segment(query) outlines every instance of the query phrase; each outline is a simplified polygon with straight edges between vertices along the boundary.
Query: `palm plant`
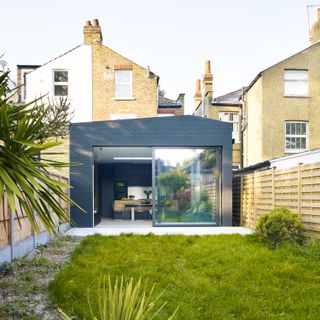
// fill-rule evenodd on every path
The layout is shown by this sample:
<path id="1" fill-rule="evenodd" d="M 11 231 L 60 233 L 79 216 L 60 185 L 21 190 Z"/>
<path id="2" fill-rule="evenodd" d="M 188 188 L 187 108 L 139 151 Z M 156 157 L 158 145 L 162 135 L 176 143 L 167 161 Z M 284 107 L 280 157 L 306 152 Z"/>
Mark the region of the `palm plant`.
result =
<path id="1" fill-rule="evenodd" d="M 148 295 L 142 287 L 141 277 L 137 283 L 133 283 L 133 279 L 125 283 L 122 276 L 120 280 L 116 279 L 113 284 L 108 274 L 108 277 L 104 276 L 100 277 L 97 288 L 93 295 L 94 299 L 90 296 L 91 292 L 88 290 L 88 305 L 91 315 L 90 320 L 151 320 L 155 318 L 165 306 L 167 303 L 163 303 L 160 307 L 157 307 L 157 301 L 162 295 L 164 291 L 153 300 L 154 287 L 156 286 L 153 285 Z M 71 320 L 71 318 L 60 309 L 60 312 L 64 320 Z M 174 320 L 178 307 L 173 314 L 166 320 Z"/>
<path id="2" fill-rule="evenodd" d="M 58 199 L 74 204 L 72 200 L 65 193 L 63 189 L 70 187 L 49 174 L 51 169 L 59 168 L 69 166 L 69 164 L 45 158 L 47 150 L 61 143 L 50 139 L 53 134 L 47 129 L 51 126 L 48 123 L 48 109 L 46 109 L 46 105 L 37 100 L 27 104 L 16 104 L 13 99 L 17 89 L 10 90 L 8 86 L 8 73 L 4 73 L 0 75 L 0 205 L 5 192 L 8 199 L 8 203 L 10 208 L 13 212 L 17 212 L 17 204 L 21 207 L 27 216 L 34 230 L 39 232 L 39 228 L 33 214 L 36 213 L 39 219 L 50 233 L 55 233 L 55 228 L 58 220 L 65 222 L 69 220 L 68 216 L 61 206 Z"/>

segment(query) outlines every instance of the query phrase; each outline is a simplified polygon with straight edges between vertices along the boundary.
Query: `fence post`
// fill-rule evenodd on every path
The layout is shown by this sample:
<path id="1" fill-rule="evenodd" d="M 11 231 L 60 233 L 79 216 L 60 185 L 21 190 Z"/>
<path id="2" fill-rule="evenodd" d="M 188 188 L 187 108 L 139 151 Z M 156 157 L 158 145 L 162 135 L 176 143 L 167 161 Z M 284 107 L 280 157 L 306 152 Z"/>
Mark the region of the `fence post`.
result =
<path id="1" fill-rule="evenodd" d="M 253 179 L 253 186 L 254 200 L 253 198 L 254 202 L 253 204 L 254 216 L 254 228 L 256 225 L 256 217 L 257 205 L 257 201 L 256 196 L 257 198 L 256 185 L 256 173 L 254 170 Z"/>
<path id="2" fill-rule="evenodd" d="M 240 225 L 242 228 L 243 224 L 243 177 L 244 176 L 240 175 L 240 195 L 239 199 L 240 203 L 239 210 L 240 208 Z"/>
<path id="3" fill-rule="evenodd" d="M 275 171 L 276 167 L 272 167 L 272 209 L 276 208 L 275 207 Z"/>
<path id="4" fill-rule="evenodd" d="M 10 248 L 11 262 L 13 261 L 14 257 L 14 213 L 12 209 L 10 207 Z"/>
<path id="5" fill-rule="evenodd" d="M 301 219 L 302 214 L 301 209 L 301 200 L 302 196 L 301 179 L 302 181 L 301 172 L 301 168 L 303 163 L 298 163 L 298 169 L 297 167 L 298 173 L 297 171 L 298 179 L 298 214 Z"/>

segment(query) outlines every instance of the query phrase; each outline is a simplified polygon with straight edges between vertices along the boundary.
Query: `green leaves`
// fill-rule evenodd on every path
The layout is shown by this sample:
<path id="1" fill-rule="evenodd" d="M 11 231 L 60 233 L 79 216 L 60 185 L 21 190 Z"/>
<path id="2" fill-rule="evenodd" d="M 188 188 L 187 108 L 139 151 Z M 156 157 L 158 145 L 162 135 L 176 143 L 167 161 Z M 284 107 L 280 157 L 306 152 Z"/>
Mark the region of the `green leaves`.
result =
<path id="1" fill-rule="evenodd" d="M 70 163 L 65 163 L 53 160 L 41 159 L 41 152 L 45 151 L 60 144 L 60 142 L 50 141 L 50 136 L 47 130 L 44 130 L 48 112 L 45 105 L 36 100 L 29 104 L 19 105 L 15 104 L 12 98 L 14 93 L 10 92 L 8 85 L 8 74 L 6 73 L 0 75 L 0 205 L 3 199 L 3 195 L 7 196 L 10 208 L 12 211 L 16 212 L 17 204 L 23 209 L 35 231 L 39 231 L 39 227 L 33 215 L 36 214 L 38 218 L 44 225 L 49 232 L 55 233 L 55 228 L 60 221 L 65 222 L 69 222 L 69 217 L 60 204 L 62 201 L 76 205 L 68 196 L 65 191 L 70 186 L 58 180 L 59 178 L 50 174 L 53 169 L 64 167 L 68 167 Z"/>
<path id="2" fill-rule="evenodd" d="M 147 295 L 145 288 L 142 287 L 141 278 L 135 284 L 132 277 L 129 282 L 124 282 L 123 275 L 120 279 L 116 278 L 114 282 L 112 282 L 109 274 L 108 277 L 104 276 L 100 276 L 97 287 L 93 293 L 88 290 L 88 296 L 87 301 L 91 316 L 89 320 L 151 320 L 155 318 L 165 306 L 165 302 L 161 306 L 157 307 L 157 303 L 159 299 L 163 294 L 164 290 L 156 297 L 154 299 L 154 289 L 155 285 L 153 285 L 149 293 Z M 166 320 L 171 320 L 176 319 L 177 308 L 173 314 Z M 61 310 L 59 310 L 65 320 L 72 319 Z"/>

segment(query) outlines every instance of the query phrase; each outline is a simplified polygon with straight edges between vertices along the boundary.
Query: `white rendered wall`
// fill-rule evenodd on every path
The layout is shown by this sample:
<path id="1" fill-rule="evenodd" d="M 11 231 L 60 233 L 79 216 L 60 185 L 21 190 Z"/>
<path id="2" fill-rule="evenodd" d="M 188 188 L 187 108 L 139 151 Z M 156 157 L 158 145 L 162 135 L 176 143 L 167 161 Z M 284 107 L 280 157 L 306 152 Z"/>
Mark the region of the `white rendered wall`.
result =
<path id="1" fill-rule="evenodd" d="M 77 48 L 53 60 L 32 72 L 27 75 L 27 101 L 31 101 L 47 93 L 51 100 L 53 97 L 53 70 L 60 70 L 58 69 L 68 70 L 68 98 L 71 104 L 71 109 L 74 110 L 74 114 L 72 122 L 87 122 L 92 121 L 92 49 L 90 45 L 82 45 Z M 46 101 L 47 97 L 43 99 Z"/>
<path id="2" fill-rule="evenodd" d="M 320 149 L 315 149 L 317 150 L 312 150 L 297 154 L 283 157 L 271 160 L 270 161 L 271 165 L 269 166 L 274 167 L 278 169 L 284 169 L 294 167 L 296 167 L 299 163 L 304 164 L 308 164 L 319 163 L 320 161 Z"/>

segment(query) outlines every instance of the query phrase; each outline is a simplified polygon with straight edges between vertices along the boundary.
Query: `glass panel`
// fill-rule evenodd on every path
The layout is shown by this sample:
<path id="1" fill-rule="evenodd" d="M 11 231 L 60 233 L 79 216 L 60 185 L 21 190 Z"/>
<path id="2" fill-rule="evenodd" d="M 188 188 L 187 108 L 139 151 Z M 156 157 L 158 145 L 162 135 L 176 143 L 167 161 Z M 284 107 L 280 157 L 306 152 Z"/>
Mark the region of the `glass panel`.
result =
<path id="1" fill-rule="evenodd" d="M 290 134 L 290 123 L 286 123 L 286 134 Z"/>
<path id="2" fill-rule="evenodd" d="M 54 71 L 54 82 L 68 82 L 68 71 Z"/>
<path id="3" fill-rule="evenodd" d="M 284 77 L 287 80 L 307 80 L 308 76 L 308 71 L 306 70 L 285 70 Z"/>
<path id="4" fill-rule="evenodd" d="M 119 71 L 116 71 L 115 74 L 115 79 L 116 83 L 130 83 L 131 81 L 131 71 L 123 70 Z"/>
<path id="5" fill-rule="evenodd" d="M 291 128 L 290 133 L 291 135 L 295 135 L 296 134 L 295 129 L 295 123 L 291 123 L 290 126 L 291 124 Z"/>
<path id="6" fill-rule="evenodd" d="M 305 135 L 306 133 L 306 123 L 301 123 L 301 134 Z"/>
<path id="7" fill-rule="evenodd" d="M 287 137 L 286 140 L 286 150 L 289 150 L 290 148 L 290 138 Z"/>
<path id="8" fill-rule="evenodd" d="M 218 224 L 219 220 L 217 206 L 217 201 L 218 197 L 217 193 L 218 177 L 217 155 L 218 149 L 179 149 L 170 148 L 166 149 L 155 149 L 156 171 L 156 196 L 157 210 L 155 223 L 159 225 L 168 224 Z"/>
<path id="9" fill-rule="evenodd" d="M 131 89 L 131 85 L 129 84 L 116 84 L 115 89 L 115 97 L 118 98 L 131 98 L 132 96 Z"/>
<path id="10" fill-rule="evenodd" d="M 296 134 L 299 135 L 301 134 L 301 128 L 302 124 L 300 123 L 296 123 Z"/>
<path id="11" fill-rule="evenodd" d="M 306 81 L 286 81 L 285 86 L 285 94 L 290 95 L 307 95 L 308 92 L 307 83 Z"/>
<path id="12" fill-rule="evenodd" d="M 306 138 L 301 138 L 301 149 L 306 149 Z"/>
<path id="13" fill-rule="evenodd" d="M 300 144 L 301 140 L 300 138 L 296 138 L 296 149 L 301 149 L 301 142 Z"/>
<path id="14" fill-rule="evenodd" d="M 296 149 L 296 138 L 290 138 L 290 149 Z"/>
<path id="15" fill-rule="evenodd" d="M 54 95 L 57 96 L 68 96 L 68 86 L 66 85 L 55 85 L 54 88 Z"/>

